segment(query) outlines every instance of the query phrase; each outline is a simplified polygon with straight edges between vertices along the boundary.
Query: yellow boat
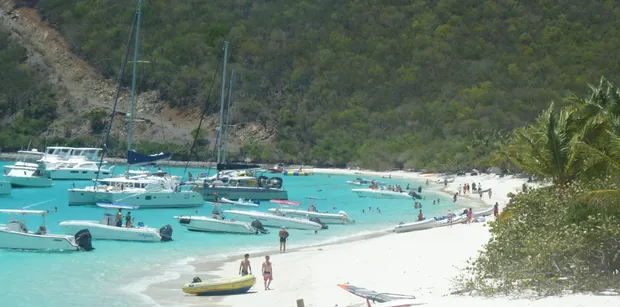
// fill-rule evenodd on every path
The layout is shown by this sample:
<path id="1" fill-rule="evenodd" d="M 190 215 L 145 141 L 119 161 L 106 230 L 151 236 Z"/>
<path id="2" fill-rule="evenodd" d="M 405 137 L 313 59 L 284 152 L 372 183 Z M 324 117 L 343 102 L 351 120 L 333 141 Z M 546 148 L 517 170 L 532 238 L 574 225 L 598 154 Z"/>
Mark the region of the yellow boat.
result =
<path id="1" fill-rule="evenodd" d="M 234 278 L 201 282 L 195 282 L 184 284 L 182 288 L 183 292 L 190 294 L 194 294 L 204 296 L 227 295 L 246 293 L 256 283 L 256 279 L 252 274 L 240 277 Z"/>

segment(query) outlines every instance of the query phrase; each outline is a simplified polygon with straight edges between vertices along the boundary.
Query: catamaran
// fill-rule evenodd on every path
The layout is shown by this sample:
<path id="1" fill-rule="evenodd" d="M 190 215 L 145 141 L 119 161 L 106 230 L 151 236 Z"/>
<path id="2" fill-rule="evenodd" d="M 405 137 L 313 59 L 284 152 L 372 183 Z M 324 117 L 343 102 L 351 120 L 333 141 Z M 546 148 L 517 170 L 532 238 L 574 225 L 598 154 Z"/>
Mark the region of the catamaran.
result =
<path id="1" fill-rule="evenodd" d="M 91 243 L 91 237 L 89 231 L 84 229 L 79 230 L 73 235 L 63 235 L 51 234 L 46 230 L 45 221 L 46 211 L 38 210 L 6 209 L 1 209 L 0 213 L 8 214 L 10 216 L 22 216 L 22 220 L 10 218 L 7 224 L 0 224 L 0 248 L 26 250 L 53 251 L 88 251 L 93 250 Z M 37 215 L 42 217 L 43 221 L 36 232 L 29 231 L 25 223 L 25 216 Z"/>
<path id="2" fill-rule="evenodd" d="M 172 241 L 172 229 L 169 225 L 165 225 L 159 229 L 147 227 L 140 223 L 135 227 L 124 227 L 118 226 L 117 221 L 115 216 L 107 212 L 108 209 L 127 210 L 137 210 L 138 206 L 133 206 L 110 204 L 102 204 L 100 203 L 96 205 L 106 210 L 101 221 L 89 220 L 71 220 L 60 222 L 59 225 L 66 234 L 76 233 L 74 232 L 79 229 L 88 229 L 91 234 L 93 239 L 98 240 L 109 240 L 132 241 L 151 242 Z"/>
<path id="3" fill-rule="evenodd" d="M 138 52 L 142 1 L 139 0 L 136 15 L 135 40 L 131 94 L 128 126 L 127 149 L 127 169 L 124 176 L 103 179 L 95 178 L 93 186 L 82 188 L 73 188 L 68 190 L 69 205 L 94 205 L 99 202 L 117 204 L 121 203 L 126 205 L 137 206 L 141 209 L 150 208 L 177 208 L 198 207 L 202 206 L 204 202 L 201 195 L 193 189 L 184 189 L 180 184 L 180 180 L 163 172 L 133 176 L 130 175 L 130 167 L 151 164 L 170 158 L 172 153 L 168 152 L 152 155 L 144 155 L 132 150 L 133 124 L 135 111 L 136 87 L 136 68 Z M 107 146 L 112 125 L 111 123 L 108 127 L 104 144 Z M 115 112 L 112 112 L 110 123 L 114 120 Z M 116 108 L 118 101 L 118 95 L 113 107 Z M 102 162 L 105 155 L 105 150 L 100 158 Z M 131 48 L 128 43 L 127 49 Z"/>
<path id="4" fill-rule="evenodd" d="M 226 183 L 222 177 L 221 172 L 229 170 L 241 170 L 260 169 L 260 165 L 254 165 L 228 162 L 226 158 L 227 149 L 226 145 L 229 131 L 228 123 L 224 124 L 225 120 L 224 115 L 225 97 L 229 96 L 226 121 L 229 121 L 232 86 L 232 81 L 234 74 L 234 70 L 231 74 L 228 96 L 225 91 L 227 70 L 226 69 L 228 54 L 228 42 L 224 41 L 224 54 L 222 74 L 220 110 L 220 117 L 217 141 L 217 175 L 211 182 L 204 181 L 202 185 L 198 184 L 198 190 L 206 201 L 214 201 L 219 197 L 225 197 L 229 199 L 237 199 L 241 198 L 259 200 L 282 199 L 288 199 L 288 192 L 282 188 L 282 179 L 279 177 L 268 178 L 264 176 L 256 177 L 255 173 L 251 178 L 235 178 L 234 182 L 230 179 Z"/>
<path id="5" fill-rule="evenodd" d="M 331 213 L 317 212 L 314 204 L 310 205 L 308 210 L 303 210 L 286 208 L 286 206 L 295 206 L 297 207 L 301 205 L 301 202 L 287 201 L 275 200 L 271 201 L 282 206 L 282 208 L 271 208 L 267 211 L 274 212 L 280 212 L 288 216 L 310 219 L 315 218 L 321 222 L 327 224 L 342 224 L 353 223 L 354 221 L 349 217 L 347 213 L 343 211 L 339 211 L 339 213 Z"/>

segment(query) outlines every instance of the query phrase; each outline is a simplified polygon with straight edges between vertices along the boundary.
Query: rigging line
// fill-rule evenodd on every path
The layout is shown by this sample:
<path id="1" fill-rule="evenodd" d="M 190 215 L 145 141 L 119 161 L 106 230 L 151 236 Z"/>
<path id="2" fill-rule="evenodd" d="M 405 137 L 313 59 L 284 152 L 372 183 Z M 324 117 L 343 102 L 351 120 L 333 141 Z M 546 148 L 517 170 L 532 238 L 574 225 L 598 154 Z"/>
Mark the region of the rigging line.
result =
<path id="1" fill-rule="evenodd" d="M 121 67 L 117 82 L 117 89 L 111 114 L 110 120 L 108 126 L 101 156 L 100 162 L 98 166 L 98 171 L 96 175 L 95 181 L 93 181 L 93 185 L 95 185 L 97 180 L 98 180 L 105 155 L 108 149 L 108 143 L 110 134 L 113 124 L 117 106 L 122 86 L 122 79 L 124 75 L 126 66 L 130 52 L 131 44 L 136 24 L 138 14 L 138 10 L 136 10 L 129 35 L 127 43 L 127 47 Z"/>
<path id="2" fill-rule="evenodd" d="M 190 149 L 188 162 L 187 160 L 185 167 L 183 174 L 184 173 L 188 170 L 187 169 L 188 165 L 191 159 L 192 153 L 196 144 L 196 142 L 200 134 L 200 129 L 204 118 L 208 109 L 209 103 L 213 88 L 219 69 L 222 59 L 219 60 L 219 61 L 212 80 L 207 98 L 205 102 L 202 114 L 200 119 L 199 124 L 196 130 L 196 134 L 194 138 L 194 140 Z M 198 161 L 198 154 L 196 154 L 197 159 Z M 210 168 L 209 166 L 209 172 L 210 170 L 211 166 Z"/>

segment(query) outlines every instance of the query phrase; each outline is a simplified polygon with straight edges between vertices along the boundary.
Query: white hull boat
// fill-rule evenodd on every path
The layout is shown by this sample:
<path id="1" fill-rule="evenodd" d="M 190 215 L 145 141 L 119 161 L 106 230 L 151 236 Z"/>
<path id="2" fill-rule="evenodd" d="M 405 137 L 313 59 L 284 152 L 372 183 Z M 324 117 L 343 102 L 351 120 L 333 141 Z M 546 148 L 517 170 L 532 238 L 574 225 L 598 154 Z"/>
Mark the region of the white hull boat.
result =
<path id="1" fill-rule="evenodd" d="M 414 199 L 409 193 L 405 191 L 401 192 L 397 192 L 388 190 L 364 188 L 365 189 L 351 189 L 354 193 L 361 197 L 377 198 L 386 199 Z"/>
<path id="2" fill-rule="evenodd" d="M 7 224 L 0 225 L 0 248 L 24 250 L 47 251 L 78 251 L 82 250 L 89 251 L 93 249 L 91 245 L 91 237 L 88 231 L 80 229 L 72 235 L 49 234 L 44 226 L 41 226 L 38 231 L 34 233 L 29 231 L 24 223 L 16 220 L 10 219 Z M 39 215 L 45 217 L 46 211 L 28 210 L 6 210 L 0 210 L 0 213 L 23 216 L 28 215 Z"/>
<path id="3" fill-rule="evenodd" d="M 452 218 L 452 225 L 459 224 L 464 222 L 467 220 L 466 216 L 457 216 Z M 436 224 L 436 227 L 440 227 L 449 226 L 448 220 L 447 218 L 443 218 L 445 219 L 438 220 Z"/>
<path id="4" fill-rule="evenodd" d="M 435 227 L 437 225 L 437 221 L 433 218 L 429 218 L 421 221 L 418 221 L 410 223 L 405 223 L 397 225 L 394 229 L 394 232 L 399 233 L 409 232 L 413 231 L 430 229 Z"/>
<path id="5" fill-rule="evenodd" d="M 224 210 L 224 213 L 241 221 L 252 222 L 256 220 L 260 221 L 265 227 L 278 227 L 276 228 L 284 227 L 293 229 L 310 230 L 319 230 L 323 228 L 321 224 L 308 220 L 291 217 L 281 216 L 274 214 L 262 212 L 254 211 L 230 210 Z"/>
<path id="6" fill-rule="evenodd" d="M 67 166 L 61 165 L 48 169 L 51 179 L 56 180 L 90 180 L 98 178 L 106 178 L 111 177 L 114 166 L 107 169 L 102 167 L 100 171 L 98 168 L 97 163 L 93 162 L 83 162 L 71 166 Z"/>
<path id="7" fill-rule="evenodd" d="M 157 229 L 148 227 L 133 227 L 129 228 L 123 227 L 118 227 L 114 225 L 106 225 L 102 224 L 98 221 L 78 220 L 68 220 L 60 223 L 59 225 L 67 235 L 75 232 L 81 229 L 88 229 L 91 234 L 93 239 L 98 240 L 108 240 L 131 241 L 154 242 L 158 242 L 162 241 L 162 237 Z"/>
<path id="8" fill-rule="evenodd" d="M 473 212 L 473 218 L 482 217 L 488 216 L 493 214 L 494 207 L 492 206 L 489 208 L 481 211 L 475 212 Z"/>
<path id="9" fill-rule="evenodd" d="M 252 187 L 219 186 L 203 186 L 199 186 L 199 191 L 205 201 L 215 201 L 216 197 L 220 198 L 235 199 L 243 198 L 244 199 L 262 200 L 281 199 L 288 199 L 288 191 L 278 188 Z"/>
<path id="10" fill-rule="evenodd" d="M 353 220 L 349 218 L 346 212 L 342 211 L 338 213 L 324 213 L 311 211 L 292 209 L 284 209 L 270 208 L 269 211 L 274 213 L 278 211 L 286 215 L 296 217 L 307 219 L 314 217 L 318 218 L 322 223 L 331 224 L 342 224 L 353 223 Z"/>
<path id="11" fill-rule="evenodd" d="M 191 231 L 209 232 L 218 233 L 248 234 L 255 234 L 259 233 L 259 230 L 253 227 L 250 223 L 234 220 L 217 219 L 212 217 L 200 216 L 175 216 L 174 218 L 179 220 L 180 225 Z"/>
<path id="12" fill-rule="evenodd" d="M 12 188 L 10 182 L 6 181 L 0 181 L 0 195 L 7 195 L 11 194 Z"/>
<path id="13" fill-rule="evenodd" d="M 242 198 L 236 201 L 232 200 L 223 197 L 219 199 L 218 205 L 225 205 L 240 206 L 255 207 L 259 207 L 259 205 L 250 201 L 247 201 Z"/>
<path id="14" fill-rule="evenodd" d="M 76 189 L 68 190 L 69 206 L 94 205 L 99 202 L 108 203 L 121 203 L 125 205 L 139 206 L 142 209 L 167 208 L 190 208 L 203 206 L 204 202 L 202 198 L 198 193 L 191 191 L 183 191 L 175 192 L 166 190 L 160 191 L 133 191 L 129 190 L 121 191 L 104 191 L 106 190 L 97 191 L 93 189 Z"/>
<path id="15" fill-rule="evenodd" d="M 18 162 L 12 166 L 5 166 L 5 173 L 4 178 L 14 187 L 51 187 L 53 183 L 45 169 L 45 165 L 42 163 L 30 163 Z"/>

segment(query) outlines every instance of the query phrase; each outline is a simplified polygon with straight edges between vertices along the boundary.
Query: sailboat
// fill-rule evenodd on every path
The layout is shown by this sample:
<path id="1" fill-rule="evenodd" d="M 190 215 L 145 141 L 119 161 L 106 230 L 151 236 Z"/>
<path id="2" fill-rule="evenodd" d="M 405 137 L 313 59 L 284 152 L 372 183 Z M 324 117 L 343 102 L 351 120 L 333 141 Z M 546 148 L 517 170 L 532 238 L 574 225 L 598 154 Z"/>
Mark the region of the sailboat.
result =
<path id="1" fill-rule="evenodd" d="M 190 186 L 181 186 L 179 178 L 160 171 L 154 174 L 147 173 L 135 175 L 130 174 L 130 167 L 135 166 L 151 164 L 170 158 L 172 153 L 168 152 L 151 155 L 145 155 L 132 150 L 132 141 L 136 83 L 136 66 L 137 62 L 142 0 L 139 0 L 136 12 L 135 42 L 133 62 L 133 69 L 128 131 L 128 142 L 127 169 L 124 176 L 94 180 L 95 185 L 82 188 L 73 188 L 68 190 L 69 206 L 84 205 L 96 205 L 97 203 L 120 204 L 132 206 L 137 206 L 141 209 L 158 208 L 177 208 L 200 207 L 205 203 L 200 194 L 192 189 L 182 189 Z M 106 149 L 118 100 L 118 92 L 105 140 Z M 106 155 L 104 150 L 101 159 Z M 123 65 L 121 76 L 125 70 Z M 127 49 L 131 48 L 128 43 Z M 120 79 L 118 91 L 120 90 Z"/>
<path id="2" fill-rule="evenodd" d="M 231 163 L 226 160 L 226 146 L 228 131 L 228 124 L 224 125 L 224 112 L 226 71 L 228 48 L 228 42 L 224 41 L 224 55 L 222 79 L 220 115 L 220 121 L 217 142 L 217 176 L 211 180 L 204 180 L 201 184 L 197 184 L 199 192 L 206 201 L 217 201 L 218 198 L 224 197 L 230 199 L 239 199 L 268 200 L 275 199 L 288 200 L 288 192 L 282 188 L 282 179 L 278 177 L 269 178 L 265 176 L 257 176 L 237 178 L 233 176 L 225 181 L 221 179 L 226 171 L 230 171 L 241 170 L 249 171 L 253 169 L 259 169 L 260 165 L 237 163 Z M 230 103 L 232 84 L 234 70 L 231 74 L 228 97 L 229 101 L 228 110 L 230 110 Z M 229 117 L 228 111 L 227 121 Z"/>

